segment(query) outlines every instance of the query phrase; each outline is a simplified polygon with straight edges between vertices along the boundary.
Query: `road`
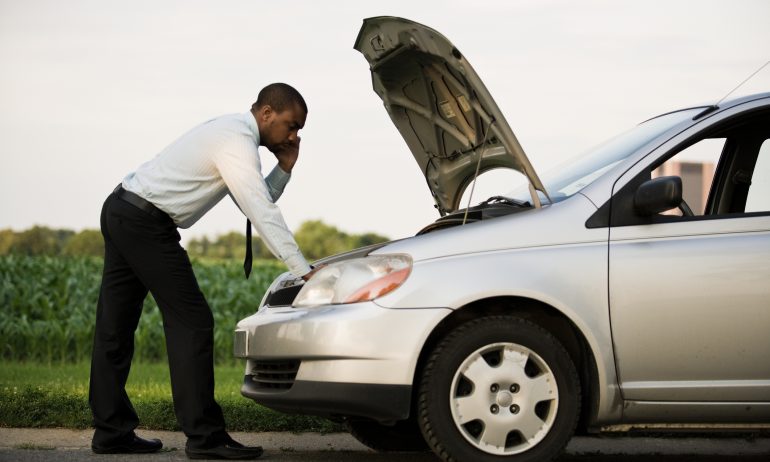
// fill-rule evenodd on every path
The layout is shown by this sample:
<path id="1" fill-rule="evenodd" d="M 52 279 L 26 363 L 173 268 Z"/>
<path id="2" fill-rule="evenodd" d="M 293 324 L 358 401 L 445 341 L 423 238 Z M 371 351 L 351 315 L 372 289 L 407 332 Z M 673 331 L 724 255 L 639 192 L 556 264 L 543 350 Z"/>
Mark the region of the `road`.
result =
<path id="1" fill-rule="evenodd" d="M 749 462 L 770 461 L 770 435 L 740 435 L 729 437 L 716 435 L 655 437 L 647 436 L 622 436 L 574 437 L 557 462 L 647 462 L 653 460 L 657 462 L 709 462 L 726 461 Z M 100 462 L 148 461 L 159 462 L 188 460 L 184 453 L 184 436 L 177 432 L 138 432 L 142 437 L 158 437 L 164 441 L 164 451 L 149 455 L 95 455 L 89 449 L 91 432 L 56 429 L 16 429 L 0 428 L 0 461 L 37 462 Z M 439 460 L 430 453 L 377 453 L 370 451 L 347 434 L 233 433 L 236 439 L 245 443 L 262 445 L 266 451 L 261 460 L 291 462 L 434 462 Z"/>

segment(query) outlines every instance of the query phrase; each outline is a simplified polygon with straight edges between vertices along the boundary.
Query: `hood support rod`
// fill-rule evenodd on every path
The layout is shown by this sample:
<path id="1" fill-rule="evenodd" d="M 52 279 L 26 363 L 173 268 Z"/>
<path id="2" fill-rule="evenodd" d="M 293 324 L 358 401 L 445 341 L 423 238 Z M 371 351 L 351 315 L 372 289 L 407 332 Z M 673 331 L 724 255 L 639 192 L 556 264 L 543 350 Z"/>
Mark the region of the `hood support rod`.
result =
<path id="1" fill-rule="evenodd" d="M 477 162 L 475 173 L 472 182 L 471 190 L 469 196 L 468 201 L 463 218 L 462 225 L 465 225 L 467 220 L 468 214 L 476 184 L 477 179 L 479 174 L 480 166 L 483 156 L 486 150 L 487 139 L 490 131 L 491 126 L 494 124 L 495 120 L 491 119 L 488 124 L 484 132 L 484 136 L 482 142 L 481 148 Z"/>

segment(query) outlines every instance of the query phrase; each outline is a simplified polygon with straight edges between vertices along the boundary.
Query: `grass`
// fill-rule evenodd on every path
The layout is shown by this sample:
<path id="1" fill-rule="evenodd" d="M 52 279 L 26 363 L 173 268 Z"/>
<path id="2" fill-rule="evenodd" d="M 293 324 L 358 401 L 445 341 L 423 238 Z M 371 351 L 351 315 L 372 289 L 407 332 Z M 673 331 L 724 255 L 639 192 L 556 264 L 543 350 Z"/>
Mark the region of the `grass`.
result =
<path id="1" fill-rule="evenodd" d="M 29 362 L 0 362 L 0 427 L 59 427 L 80 429 L 91 427 L 91 416 L 88 404 L 88 382 L 90 367 L 89 363 L 59 364 L 49 364 Z M 243 376 L 243 365 L 222 365 L 215 368 L 216 391 L 215 396 L 225 415 L 228 429 L 232 431 L 307 431 L 322 432 L 343 431 L 341 426 L 317 417 L 283 414 L 267 409 L 240 395 L 240 387 Z M 132 367 L 126 389 L 139 416 L 141 428 L 161 430 L 179 430 L 174 415 L 167 364 L 145 363 L 135 363 Z"/>

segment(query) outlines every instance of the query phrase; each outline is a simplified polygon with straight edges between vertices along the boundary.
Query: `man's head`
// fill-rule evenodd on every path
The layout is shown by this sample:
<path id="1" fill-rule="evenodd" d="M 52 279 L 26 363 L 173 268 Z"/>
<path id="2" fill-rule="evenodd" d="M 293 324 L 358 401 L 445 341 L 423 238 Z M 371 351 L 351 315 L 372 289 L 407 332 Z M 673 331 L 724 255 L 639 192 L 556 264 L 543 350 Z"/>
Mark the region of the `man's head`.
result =
<path id="1" fill-rule="evenodd" d="M 304 126 L 307 114 L 307 106 L 303 98 L 296 89 L 284 83 L 273 83 L 262 89 L 259 94 L 257 100 L 252 106 L 251 111 L 255 118 L 258 126 L 260 138 L 260 144 L 265 146 L 271 151 L 276 153 L 284 149 L 287 145 L 296 143 L 298 137 L 297 132 Z"/>

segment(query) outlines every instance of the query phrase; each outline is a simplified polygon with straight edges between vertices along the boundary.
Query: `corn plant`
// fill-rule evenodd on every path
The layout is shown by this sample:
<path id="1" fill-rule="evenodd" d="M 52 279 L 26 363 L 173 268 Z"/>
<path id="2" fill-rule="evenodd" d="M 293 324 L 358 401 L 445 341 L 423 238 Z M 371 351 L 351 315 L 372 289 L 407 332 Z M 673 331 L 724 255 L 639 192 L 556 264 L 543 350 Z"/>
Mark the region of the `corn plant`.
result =
<path id="1" fill-rule="evenodd" d="M 92 346 L 96 308 L 103 261 L 96 257 L 52 257 L 8 255 L 0 258 L 0 358 L 8 360 L 30 360 L 48 362 L 76 362 L 89 360 Z M 217 362 L 232 362 L 232 332 L 236 322 L 255 311 L 265 291 L 274 278 L 285 270 L 281 263 L 268 260 L 256 261 L 250 280 L 245 280 L 239 263 L 233 260 L 193 261 L 193 267 L 201 288 L 213 311 L 215 322 L 215 358 Z M 143 312 L 135 336 L 135 359 L 151 362 L 165 360 L 165 344 L 161 314 L 153 298 L 149 295 L 144 303 Z"/>

